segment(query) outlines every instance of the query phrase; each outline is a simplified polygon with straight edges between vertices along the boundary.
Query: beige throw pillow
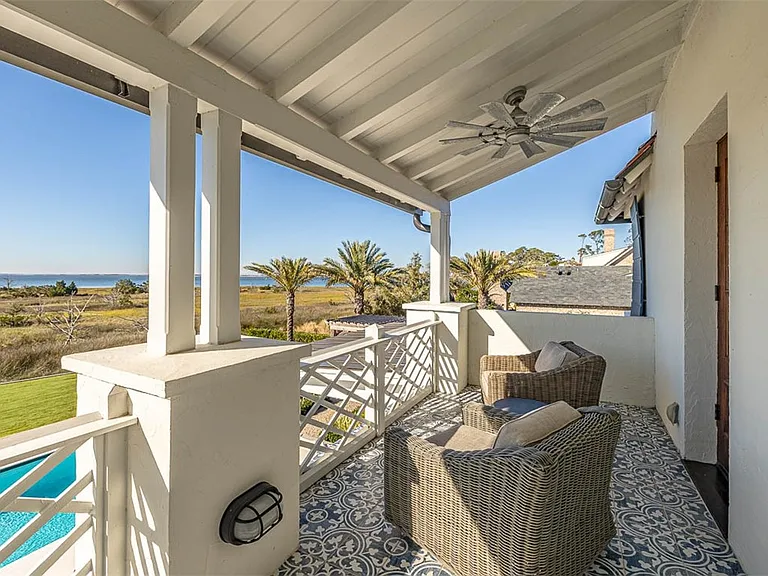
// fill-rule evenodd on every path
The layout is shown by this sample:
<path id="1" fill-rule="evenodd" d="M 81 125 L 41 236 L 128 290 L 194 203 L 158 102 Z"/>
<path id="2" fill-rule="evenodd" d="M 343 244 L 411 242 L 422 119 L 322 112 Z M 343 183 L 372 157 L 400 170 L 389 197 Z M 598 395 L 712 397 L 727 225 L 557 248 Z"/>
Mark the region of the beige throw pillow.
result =
<path id="1" fill-rule="evenodd" d="M 579 358 L 579 356 L 564 346 L 554 341 L 550 341 L 545 344 L 535 362 L 535 372 L 541 372 L 556 369 L 570 362 Z"/>
<path id="2" fill-rule="evenodd" d="M 554 433 L 564 428 L 581 417 L 581 413 L 562 400 L 534 410 L 501 426 L 496 438 L 493 448 L 524 447 L 537 443 Z"/>
<path id="3" fill-rule="evenodd" d="M 425 439 L 433 444 L 457 451 L 465 451 L 484 450 L 493 447 L 496 437 L 495 435 L 466 425 L 457 425 Z"/>

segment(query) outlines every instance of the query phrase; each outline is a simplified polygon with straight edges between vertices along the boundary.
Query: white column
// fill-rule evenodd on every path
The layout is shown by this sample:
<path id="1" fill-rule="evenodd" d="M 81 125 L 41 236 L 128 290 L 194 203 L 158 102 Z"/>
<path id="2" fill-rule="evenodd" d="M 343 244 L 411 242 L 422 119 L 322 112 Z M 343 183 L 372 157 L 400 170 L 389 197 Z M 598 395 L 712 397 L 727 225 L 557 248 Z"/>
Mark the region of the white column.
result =
<path id="1" fill-rule="evenodd" d="M 449 282 L 450 248 L 450 214 L 443 212 L 430 212 L 431 239 L 430 246 L 430 302 L 437 304 L 450 301 Z"/>
<path id="2" fill-rule="evenodd" d="M 150 191 L 149 214 L 149 323 L 147 349 L 150 354 L 158 356 L 195 348 L 194 313 L 195 137 L 196 99 L 176 86 L 166 85 L 150 92 Z"/>
<path id="3" fill-rule="evenodd" d="M 221 344 L 240 340 L 239 282 L 240 276 L 240 152 L 242 120 L 218 109 L 202 114 L 202 222 L 201 245 L 201 312 L 200 343 Z"/>

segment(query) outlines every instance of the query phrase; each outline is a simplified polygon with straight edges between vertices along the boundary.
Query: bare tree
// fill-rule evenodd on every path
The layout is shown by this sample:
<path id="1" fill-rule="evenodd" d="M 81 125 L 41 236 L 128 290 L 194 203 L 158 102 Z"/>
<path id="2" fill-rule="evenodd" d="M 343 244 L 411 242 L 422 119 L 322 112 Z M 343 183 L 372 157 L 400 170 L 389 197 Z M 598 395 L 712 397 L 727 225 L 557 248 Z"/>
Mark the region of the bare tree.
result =
<path id="1" fill-rule="evenodd" d="M 65 345 L 69 344 L 76 336 L 83 318 L 83 315 L 94 296 L 90 296 L 85 302 L 80 305 L 76 304 L 71 296 L 66 308 L 62 311 L 48 317 L 49 326 L 63 334 L 65 338 Z"/>
<path id="2" fill-rule="evenodd" d="M 39 324 L 42 324 L 46 322 L 46 306 L 45 302 L 42 297 L 38 297 L 38 301 L 33 308 L 35 321 Z"/>
<path id="3" fill-rule="evenodd" d="M 5 275 L 3 279 L 4 286 L 7 291 L 11 290 L 13 286 L 13 280 L 11 276 L 9 275 Z"/>
<path id="4" fill-rule="evenodd" d="M 132 324 L 134 329 L 138 333 L 144 333 L 148 332 L 148 317 L 144 316 L 131 318 L 131 317 L 121 317 L 120 318 Z"/>

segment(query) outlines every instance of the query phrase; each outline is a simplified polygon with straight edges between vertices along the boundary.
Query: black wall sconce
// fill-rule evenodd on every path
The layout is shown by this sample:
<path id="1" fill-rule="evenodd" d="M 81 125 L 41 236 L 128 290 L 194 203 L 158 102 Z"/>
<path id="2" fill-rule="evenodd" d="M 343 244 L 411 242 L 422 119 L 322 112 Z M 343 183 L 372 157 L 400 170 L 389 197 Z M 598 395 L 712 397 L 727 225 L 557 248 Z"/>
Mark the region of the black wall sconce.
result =
<path id="1" fill-rule="evenodd" d="M 283 516 L 282 505 L 282 495 L 277 488 L 266 482 L 260 482 L 237 497 L 229 504 L 222 517 L 219 529 L 220 539 L 226 543 L 238 546 L 255 542 L 261 538 L 282 520 Z"/>

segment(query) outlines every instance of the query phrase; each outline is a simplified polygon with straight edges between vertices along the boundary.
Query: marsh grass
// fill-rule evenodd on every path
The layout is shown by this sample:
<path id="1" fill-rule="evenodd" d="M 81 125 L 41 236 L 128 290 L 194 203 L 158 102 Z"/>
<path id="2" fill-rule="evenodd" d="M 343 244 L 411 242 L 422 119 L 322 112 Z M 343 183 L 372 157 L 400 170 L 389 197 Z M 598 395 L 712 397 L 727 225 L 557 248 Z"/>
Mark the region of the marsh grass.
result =
<path id="1" fill-rule="evenodd" d="M 140 321 L 148 315 L 148 298 L 146 294 L 131 295 L 130 307 L 112 308 L 105 297 L 109 289 L 84 289 L 75 298 L 78 303 L 83 302 L 91 295 L 95 295 L 83 317 L 82 325 L 77 338 L 65 346 L 61 337 L 38 317 L 42 304 L 43 315 L 57 313 L 66 309 L 68 298 L 0 298 L 0 315 L 15 304 L 20 304 L 33 321 L 28 327 L 0 327 L 0 382 L 4 382 L 61 373 L 60 358 L 66 354 L 139 343 L 146 341 L 146 333 L 140 328 Z M 297 292 L 295 322 L 298 331 L 316 334 L 328 334 L 327 319 L 351 315 L 354 306 L 344 288 L 307 287 Z M 285 328 L 285 294 L 276 289 L 266 290 L 255 287 L 243 287 L 240 292 L 241 324 L 243 328 Z M 196 327 L 199 327 L 200 289 L 196 293 Z"/>

